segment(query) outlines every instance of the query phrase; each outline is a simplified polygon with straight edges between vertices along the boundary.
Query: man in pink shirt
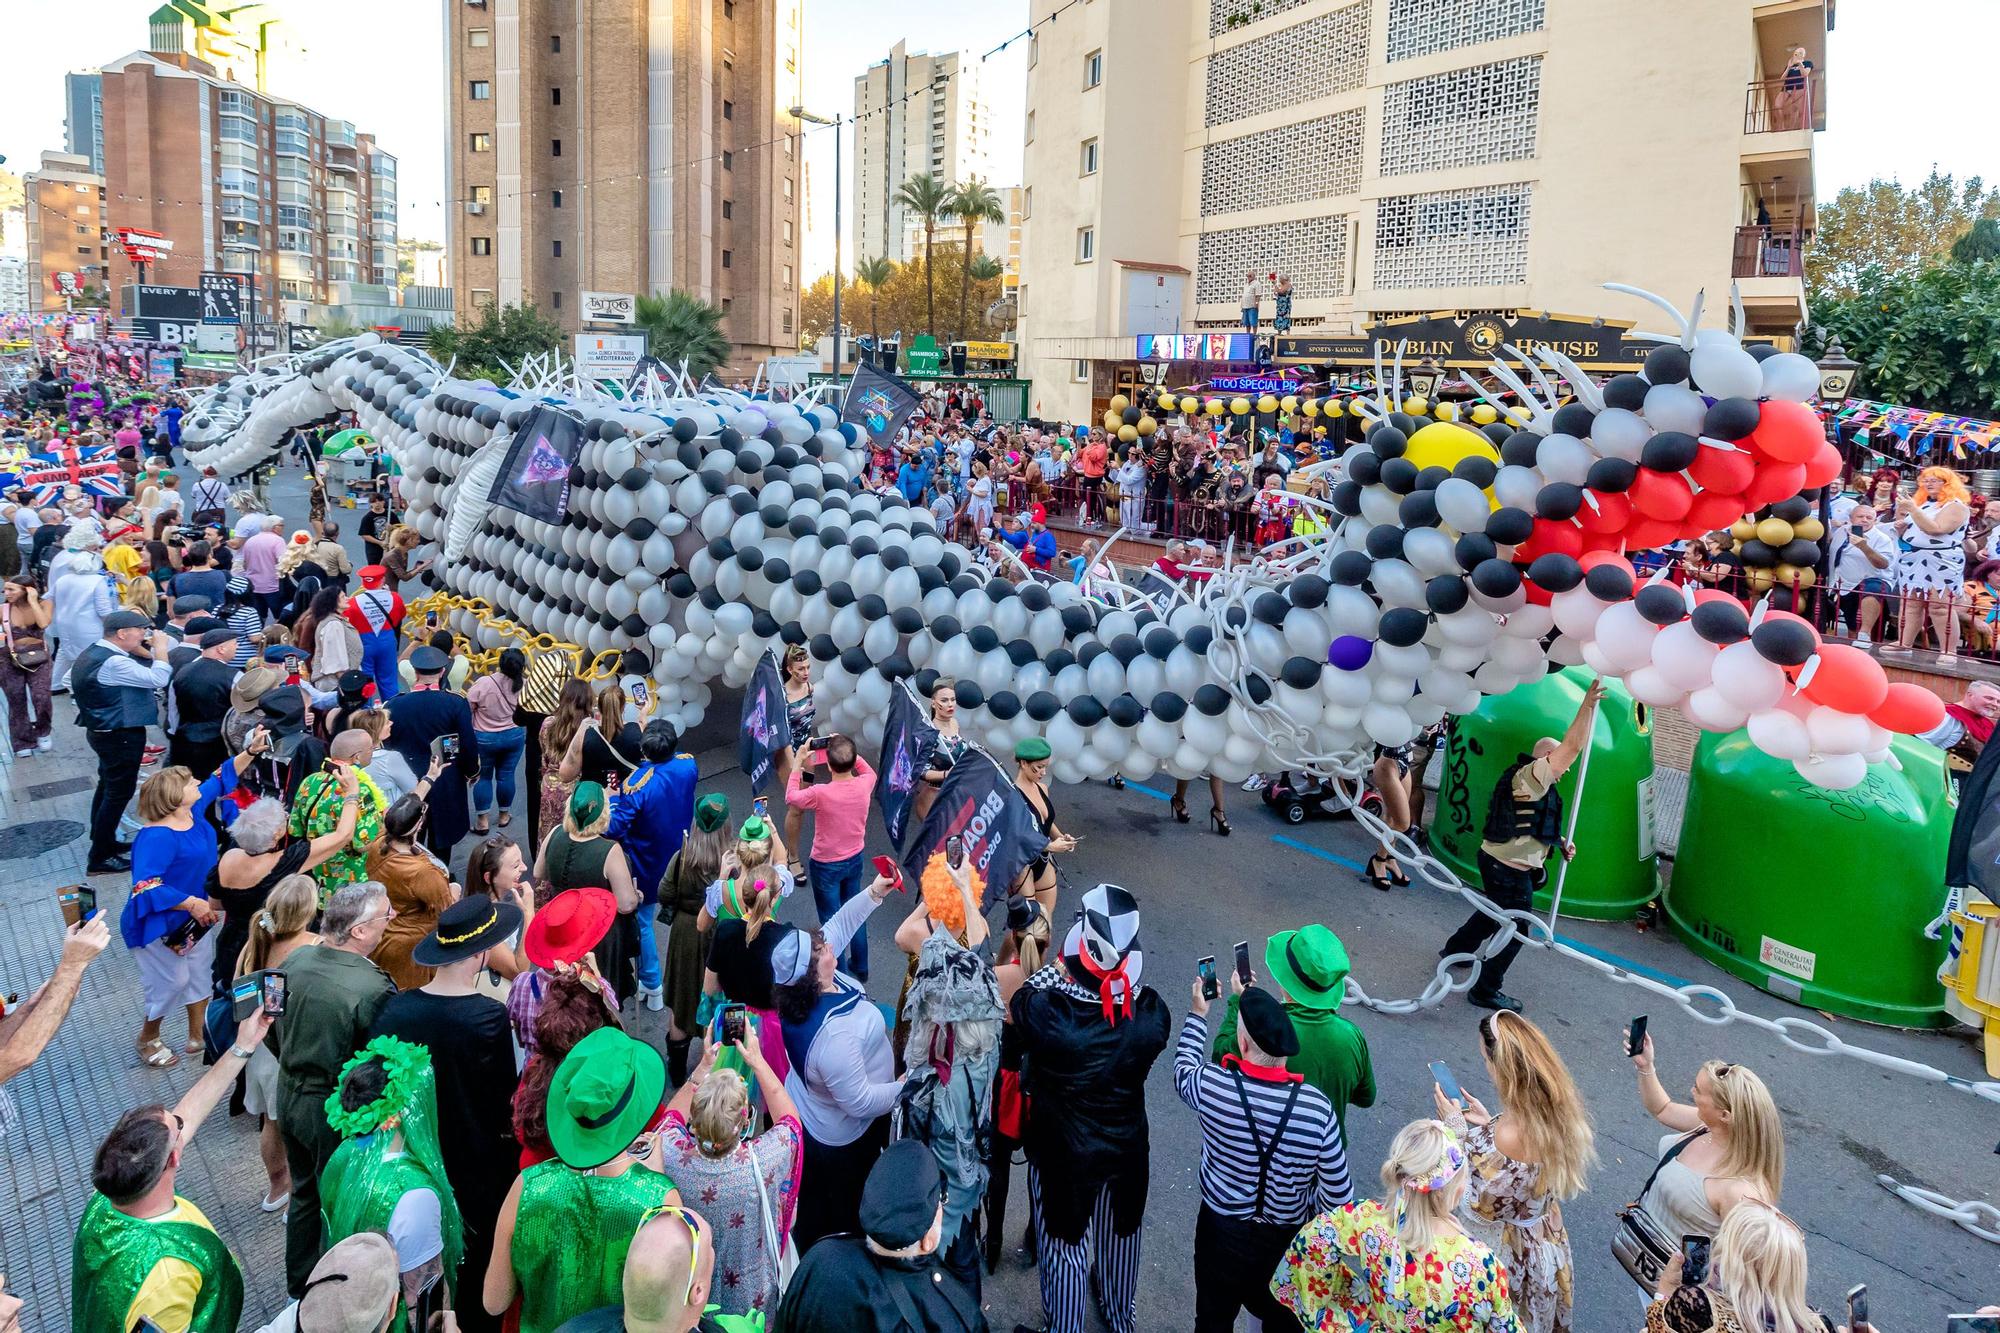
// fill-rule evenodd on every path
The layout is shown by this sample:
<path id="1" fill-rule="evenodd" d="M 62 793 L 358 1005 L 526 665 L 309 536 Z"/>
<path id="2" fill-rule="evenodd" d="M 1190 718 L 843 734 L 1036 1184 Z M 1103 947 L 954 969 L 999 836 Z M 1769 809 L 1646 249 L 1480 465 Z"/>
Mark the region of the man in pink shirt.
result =
<path id="1" fill-rule="evenodd" d="M 246 538 L 241 549 L 243 572 L 250 582 L 255 606 L 269 619 L 276 619 L 282 608 L 279 587 L 278 563 L 286 548 L 285 538 L 276 530 L 276 520 Z"/>
<path id="2" fill-rule="evenodd" d="M 795 764 L 787 784 L 786 801 L 789 809 L 816 811 L 812 849 L 808 862 L 811 886 L 822 926 L 832 918 L 842 905 L 862 892 L 862 871 L 867 817 L 877 776 L 847 736 L 835 734 L 820 748 L 809 749 L 807 763 Z M 858 930 L 851 941 L 845 962 L 836 961 L 850 976 L 865 983 L 869 974 L 866 933 Z"/>

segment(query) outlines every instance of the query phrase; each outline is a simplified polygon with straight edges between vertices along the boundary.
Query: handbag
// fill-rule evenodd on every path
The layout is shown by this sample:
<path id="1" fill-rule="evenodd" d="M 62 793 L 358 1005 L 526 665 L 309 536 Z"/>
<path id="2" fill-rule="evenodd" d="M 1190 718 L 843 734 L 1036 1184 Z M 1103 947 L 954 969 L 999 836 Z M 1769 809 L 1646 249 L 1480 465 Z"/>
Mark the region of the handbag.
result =
<path id="1" fill-rule="evenodd" d="M 1661 1273 L 1669 1266 L 1679 1249 L 1678 1238 L 1666 1237 L 1642 1207 L 1647 1196 L 1661 1171 L 1690 1144 L 1708 1132 L 1703 1128 L 1687 1134 L 1662 1155 L 1636 1198 L 1620 1210 L 1611 1242 L 1612 1255 L 1650 1297 L 1656 1290 Z"/>
<path id="2" fill-rule="evenodd" d="M 758 1189 L 761 1220 L 767 1251 L 777 1257 L 777 1288 L 781 1297 L 786 1291 L 799 1264 L 798 1252 L 790 1234 L 779 1237 L 776 1221 L 776 1214 L 753 1150 L 750 1163 Z"/>
<path id="3" fill-rule="evenodd" d="M 39 637 L 23 637 L 17 639 L 12 630 L 11 613 L 4 619 L 6 648 L 9 656 L 17 668 L 25 672 L 31 672 L 49 662 L 50 656 L 44 639 Z"/>

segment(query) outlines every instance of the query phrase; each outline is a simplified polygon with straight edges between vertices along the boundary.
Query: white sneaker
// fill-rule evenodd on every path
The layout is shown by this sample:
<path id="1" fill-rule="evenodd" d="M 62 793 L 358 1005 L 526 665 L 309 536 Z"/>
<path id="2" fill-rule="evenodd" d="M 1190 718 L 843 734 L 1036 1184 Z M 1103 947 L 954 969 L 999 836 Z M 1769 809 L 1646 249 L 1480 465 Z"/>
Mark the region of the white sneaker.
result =
<path id="1" fill-rule="evenodd" d="M 1254 773 L 1241 784 L 1241 790 L 1252 793 L 1260 791 L 1268 785 L 1265 777 L 1260 773 Z"/>
<path id="2" fill-rule="evenodd" d="M 1866 634 L 1863 634 L 1856 637 L 1853 641 L 1853 646 L 1863 649 L 1870 648 L 1873 644 L 1872 637 Z"/>
<path id="3" fill-rule="evenodd" d="M 663 988 L 648 988 L 640 987 L 639 996 L 647 1009 L 658 1012 L 664 1008 Z"/>
<path id="4" fill-rule="evenodd" d="M 52 733 L 40 740 L 35 748 L 37 751 L 45 753 L 53 750 L 55 743 Z"/>

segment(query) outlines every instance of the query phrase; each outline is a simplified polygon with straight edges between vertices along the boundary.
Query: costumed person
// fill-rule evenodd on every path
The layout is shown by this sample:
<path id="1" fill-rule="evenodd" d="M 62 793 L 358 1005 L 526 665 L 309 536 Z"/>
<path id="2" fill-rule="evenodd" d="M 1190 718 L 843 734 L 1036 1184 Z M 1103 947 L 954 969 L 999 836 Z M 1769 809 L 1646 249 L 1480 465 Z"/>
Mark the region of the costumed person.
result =
<path id="1" fill-rule="evenodd" d="M 397 633 L 405 617 L 405 604 L 398 593 L 383 587 L 388 572 L 384 566 L 372 564 L 358 570 L 361 590 L 350 598 L 343 613 L 361 637 L 362 665 L 375 682 L 378 696 L 384 702 L 394 697 L 399 688 L 397 648 Z"/>
<path id="2" fill-rule="evenodd" d="M 1140 917 L 1135 897 L 1120 885 L 1100 884 L 1086 894 L 1057 960 L 1033 975 L 1014 996 L 1004 1038 L 1003 1065 L 1018 1070 L 1029 1105 L 1024 1135 L 1036 1229 L 1041 1297 L 1051 1333 L 1081 1333 L 1094 1292 L 1111 1333 L 1135 1333 L 1142 1225 L 1150 1179 L 1150 1144 L 1144 1085 L 1151 1067 L 1169 1043 L 1170 1015 L 1166 1002 L 1141 982 L 1144 958 L 1138 939 Z"/>
<path id="3" fill-rule="evenodd" d="M 98 1148 L 92 1166 L 93 1195 L 80 1220 L 73 1245 L 71 1275 L 71 1333 L 100 1333 L 107 1329 L 128 1329 L 145 1317 L 164 1333 L 194 1333 L 237 1328 L 243 1300 L 243 1277 L 238 1263 L 200 1209 L 175 1193 L 177 1174 L 186 1150 L 213 1109 L 226 1096 L 269 1030 L 272 1019 L 259 1008 L 240 1023 L 235 1041 L 172 1109 L 156 1103 L 126 1111 Z"/>
<path id="4" fill-rule="evenodd" d="M 321 1204 L 329 1247 L 353 1236 L 378 1231 L 391 1237 L 400 1276 L 399 1318 L 434 1281 L 455 1292 L 464 1243 L 459 1209 L 443 1168 L 434 1070 L 428 1049 L 389 1035 L 370 1040 L 342 1069 L 338 1088 L 325 1100 L 328 1123 L 343 1139 L 320 1176 Z"/>
<path id="5" fill-rule="evenodd" d="M 869 1171 L 858 1206 L 862 1235 L 831 1236 L 806 1252 L 778 1309 L 776 1327 L 787 1333 L 848 1333 L 863 1329 L 962 1330 L 983 1333 L 989 1326 L 976 1297 L 939 1264 L 938 1253 L 944 1237 L 945 1184 L 936 1160 L 924 1143 L 909 1138 L 888 1146 Z"/>
<path id="6" fill-rule="evenodd" d="M 1563 799 L 1556 786 L 1590 742 L 1596 708 L 1604 693 L 1603 683 L 1593 680 L 1563 738 L 1544 737 L 1501 774 L 1492 793 L 1477 861 L 1483 893 L 1496 905 L 1506 910 L 1530 910 L 1535 890 L 1546 881 L 1546 860 L 1552 850 L 1569 859 L 1576 849 L 1563 839 Z M 1520 1012 L 1523 1006 L 1500 989 L 1508 969 L 1524 942 L 1518 935 L 1481 964 L 1467 996 L 1472 1006 Z M 1500 922 L 1476 909 L 1445 943 L 1439 956 L 1477 952 L 1499 928 Z"/>
<path id="7" fill-rule="evenodd" d="M 454 848 L 470 829 L 468 784 L 478 776 L 478 754 L 471 707 L 463 697 L 442 687 L 442 679 L 451 662 L 442 650 L 425 644 L 411 653 L 409 661 L 413 671 L 413 688 L 389 701 L 387 708 L 391 721 L 389 746 L 403 756 L 413 773 L 431 770 L 437 760 L 443 760 L 426 801 L 428 813 L 424 842 L 442 861 L 449 862 Z"/>

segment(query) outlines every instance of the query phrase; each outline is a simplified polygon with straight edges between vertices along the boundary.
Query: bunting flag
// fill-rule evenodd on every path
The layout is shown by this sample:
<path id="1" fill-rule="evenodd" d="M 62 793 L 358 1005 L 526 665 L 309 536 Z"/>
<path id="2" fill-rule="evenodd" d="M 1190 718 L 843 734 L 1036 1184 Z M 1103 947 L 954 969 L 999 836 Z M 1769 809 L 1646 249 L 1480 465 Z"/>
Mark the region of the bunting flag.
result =
<path id="1" fill-rule="evenodd" d="M 1986 456 L 2000 446 L 2000 422 L 1859 399 L 1849 399 L 1829 414 L 1836 427 L 1852 428 L 1854 440 L 1893 456 L 1915 460 L 1926 453 L 1938 450 L 1958 462 L 1978 464 L 1991 461 Z"/>
<path id="2" fill-rule="evenodd" d="M 570 472 L 583 439 L 580 421 L 553 407 L 541 407 L 518 428 L 488 501 L 553 525 L 565 522 L 570 486 Z"/>
<path id="3" fill-rule="evenodd" d="M 877 781 L 876 801 L 884 827 L 893 846 L 901 847 L 920 774 L 919 764 L 936 731 L 925 718 L 912 692 L 906 686 L 895 689 L 885 724 Z"/>
<path id="4" fill-rule="evenodd" d="M 0 489 L 9 494 L 24 487 L 30 492 L 33 504 L 38 507 L 55 503 L 68 485 L 76 485 L 88 496 L 114 497 L 124 494 L 123 481 L 118 469 L 115 446 L 109 444 L 25 455 L 0 470 Z"/>
<path id="5" fill-rule="evenodd" d="M 773 771 L 773 757 L 776 752 L 793 744 L 779 666 L 773 653 L 768 650 L 762 656 L 744 693 L 739 742 L 739 765 L 748 778 L 753 797 L 762 793 Z"/>

